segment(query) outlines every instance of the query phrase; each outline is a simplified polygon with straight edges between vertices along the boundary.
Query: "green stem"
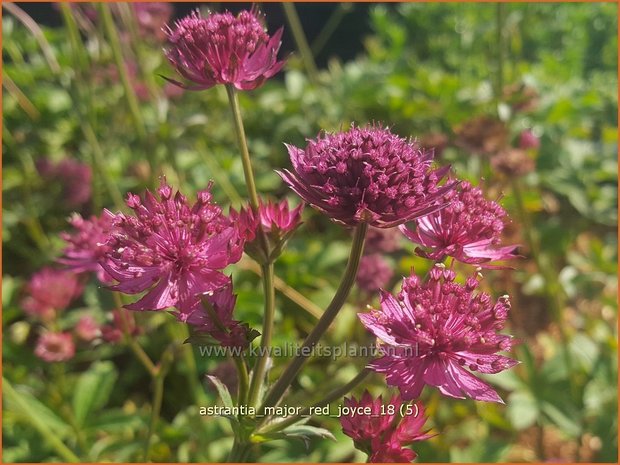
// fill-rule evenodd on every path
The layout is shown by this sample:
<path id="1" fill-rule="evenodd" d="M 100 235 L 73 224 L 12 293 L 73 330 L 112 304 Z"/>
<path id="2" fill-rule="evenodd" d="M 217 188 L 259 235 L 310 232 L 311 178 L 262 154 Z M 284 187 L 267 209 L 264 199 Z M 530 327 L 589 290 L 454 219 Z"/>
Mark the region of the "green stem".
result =
<path id="1" fill-rule="evenodd" d="M 318 84 L 318 69 L 311 50 L 307 40 L 297 12 L 294 3 L 283 2 L 282 5 L 288 22 L 298 49 L 310 80 L 314 84 Z"/>
<path id="2" fill-rule="evenodd" d="M 39 412 L 33 410 L 26 400 L 14 389 L 9 381 L 3 377 L 2 380 L 2 388 L 5 398 L 14 404 L 25 416 L 33 427 L 56 452 L 60 458 L 71 463 L 80 463 L 81 461 L 74 452 L 69 449 L 56 435 L 52 429 L 42 420 Z"/>
<path id="3" fill-rule="evenodd" d="M 117 208 L 122 208 L 124 204 L 122 195 L 117 185 L 111 178 L 106 170 L 105 158 L 94 129 L 95 121 L 95 115 L 92 94 L 84 85 L 85 80 L 84 75 L 85 70 L 90 66 L 84 45 L 81 41 L 79 30 L 68 4 L 60 4 L 61 10 L 67 31 L 73 54 L 74 67 L 76 71 L 76 78 L 77 100 L 73 94 L 76 108 L 80 115 L 80 125 L 84 136 L 91 148 L 91 156 L 95 179 L 100 177 L 103 181 L 108 192 Z M 94 183 L 95 192 L 93 196 L 95 203 L 94 207 L 96 211 L 100 209 L 98 205 L 99 199 L 98 184 Z"/>
<path id="4" fill-rule="evenodd" d="M 316 38 L 311 45 L 311 51 L 313 56 L 318 55 L 329 39 L 337 29 L 342 20 L 353 8 L 353 4 L 349 3 L 339 3 L 337 9 L 333 12 Z"/>
<path id="5" fill-rule="evenodd" d="M 157 373 L 157 368 L 148 355 L 144 351 L 131 334 L 127 317 L 127 311 L 123 307 L 122 298 L 118 292 L 113 292 L 113 298 L 120 314 L 122 330 L 126 342 L 136 357 L 142 364 L 153 379 Z"/>
<path id="6" fill-rule="evenodd" d="M 239 382 L 238 388 L 237 403 L 239 406 L 243 405 L 247 403 L 248 387 L 249 381 L 249 377 L 246 364 L 244 358 L 241 356 L 232 356 L 234 362 L 237 369 Z"/>
<path id="7" fill-rule="evenodd" d="M 504 61 L 504 9 L 505 5 L 502 3 L 496 3 L 496 30 L 497 52 L 497 78 L 496 101 L 499 103 L 502 97 L 503 87 Z"/>
<path id="8" fill-rule="evenodd" d="M 161 362 L 157 368 L 153 381 L 154 385 L 151 416 L 148 432 L 145 441 L 143 455 L 145 461 L 149 461 L 150 444 L 160 415 L 163 398 L 164 384 L 165 378 L 174 359 L 173 347 L 169 346 L 167 350 L 163 353 Z"/>
<path id="9" fill-rule="evenodd" d="M 306 407 L 297 415 L 291 416 L 282 421 L 272 423 L 267 425 L 258 431 L 257 432 L 258 435 L 279 431 L 301 420 L 310 413 L 311 408 L 323 407 L 341 398 L 362 382 L 370 373 L 369 369 L 365 368 L 346 384 L 329 392 L 324 398 L 312 405 L 312 407 Z"/>
<path id="10" fill-rule="evenodd" d="M 364 246 L 366 232 L 368 227 L 367 223 L 360 223 L 356 228 L 346 269 L 335 295 L 315 327 L 307 337 L 298 353 L 269 392 L 258 413 L 264 412 L 264 408 L 276 405 L 295 378 L 311 352 L 313 347 L 326 331 L 344 304 L 354 284 Z"/>
<path id="11" fill-rule="evenodd" d="M 235 132 L 242 158 L 242 163 L 251 207 L 254 212 L 258 211 L 259 205 L 259 201 L 254 176 L 242 119 L 238 96 L 235 89 L 232 85 L 227 84 L 226 89 L 233 116 Z"/>
<path id="12" fill-rule="evenodd" d="M 249 393 L 248 401 L 250 406 L 256 406 L 260 390 L 264 382 L 269 355 L 268 351 L 271 345 L 272 334 L 274 325 L 275 307 L 274 264 L 270 263 L 261 266 L 261 271 L 265 300 L 264 312 L 263 329 L 261 337 L 260 350 L 254 368 Z"/>
<path id="13" fill-rule="evenodd" d="M 128 71 L 125 63 L 119 38 L 113 20 L 109 5 L 102 3 L 100 9 L 102 20 L 112 51 L 113 56 L 120 76 L 134 124 L 140 139 L 145 141 L 146 137 L 146 131 L 143 119 L 138 103 L 137 97 L 129 77 Z"/>

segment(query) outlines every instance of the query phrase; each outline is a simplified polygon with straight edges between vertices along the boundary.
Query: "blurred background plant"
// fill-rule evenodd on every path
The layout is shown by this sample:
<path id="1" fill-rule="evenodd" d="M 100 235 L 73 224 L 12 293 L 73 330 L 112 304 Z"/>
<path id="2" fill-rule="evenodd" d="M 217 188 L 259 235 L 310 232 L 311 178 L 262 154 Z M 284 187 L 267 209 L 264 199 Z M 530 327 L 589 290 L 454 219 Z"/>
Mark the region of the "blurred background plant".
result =
<path id="1" fill-rule="evenodd" d="M 434 392 L 423 393 L 431 425 L 441 434 L 416 446 L 421 461 L 617 461 L 617 5 L 612 3 L 542 4 L 330 4 L 321 30 L 309 24 L 316 5 L 296 5 L 301 23 L 278 5 L 265 5 L 287 19 L 284 48 L 295 51 L 280 76 L 240 98 L 259 190 L 279 198 L 289 193 L 272 169 L 289 166 L 283 142 L 299 145 L 322 130 L 346 128 L 352 122 L 385 121 L 396 134 L 416 136 L 462 178 L 483 184 L 488 198 L 499 198 L 513 219 L 506 232 L 506 243 L 522 243 L 516 272 L 485 271 L 484 287 L 497 296 L 508 292 L 514 300 L 510 331 L 523 341 L 514 356 L 524 363 L 489 380 L 502 391 L 506 406 L 447 400 Z M 161 26 L 188 7 L 163 4 L 64 4 L 54 11 L 55 28 L 37 24 L 18 4 L 3 4 L 3 57 L 3 461 L 139 461 L 152 410 L 150 376 L 128 341 L 137 336 L 146 356 L 158 360 L 172 342 L 176 358 L 165 381 L 165 394 L 148 456 L 155 461 L 221 461 L 233 443 L 226 419 L 199 417 L 197 406 L 216 404 L 216 389 L 202 380 L 208 371 L 235 384 L 234 372 L 224 359 L 201 358 L 198 348 L 175 346 L 187 336 L 168 314 L 137 314 L 134 322 L 114 310 L 120 305 L 93 280 L 76 282 L 76 295 L 62 296 L 51 317 L 28 298 L 37 295 L 34 274 L 53 263 L 65 247 L 59 233 L 68 229 L 67 219 L 74 210 L 86 217 L 102 208 L 121 209 L 124 194 L 152 187 L 161 173 L 190 195 L 213 179 L 218 203 L 240 207 L 245 188 L 224 87 L 198 93 L 183 92 L 160 78 L 173 75 L 162 54 Z M 277 265 L 277 346 L 305 336 L 330 298 L 347 256 L 347 234 L 308 208 L 302 225 Z M 410 243 L 381 249 L 371 261 L 387 261 L 398 273 L 382 276 L 385 283 L 362 281 L 324 343 L 337 346 L 351 340 L 371 342 L 354 315 L 376 299 L 368 287 L 396 288 L 412 266 L 424 274 L 427 261 L 415 257 Z M 279 441 L 264 445 L 264 461 L 359 461 L 365 458 L 342 433 L 337 419 L 318 417 L 310 423 L 331 430 L 339 442 L 313 438 L 299 443 Z M 366 360 L 314 358 L 297 381 L 286 403 L 305 406 L 328 386 L 342 384 L 354 376 Z M 238 294 L 237 317 L 257 328 L 261 324 L 261 293 L 256 264 L 245 258 L 233 271 Z M 353 19 L 367 26 L 341 56 L 343 29 L 350 38 Z M 386 389 L 380 376 L 370 375 L 366 386 L 378 393 Z"/>

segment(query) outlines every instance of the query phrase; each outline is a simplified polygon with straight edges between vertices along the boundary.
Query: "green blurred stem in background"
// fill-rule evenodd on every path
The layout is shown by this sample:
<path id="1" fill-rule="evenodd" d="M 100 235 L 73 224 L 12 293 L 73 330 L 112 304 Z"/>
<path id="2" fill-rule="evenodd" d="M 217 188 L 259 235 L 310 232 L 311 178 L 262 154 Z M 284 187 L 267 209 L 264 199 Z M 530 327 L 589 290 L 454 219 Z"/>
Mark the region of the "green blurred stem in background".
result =
<path id="1" fill-rule="evenodd" d="M 52 429 L 41 420 L 38 411 L 34 411 L 26 400 L 14 389 L 9 381 L 3 377 L 2 380 L 2 388 L 4 396 L 18 407 L 33 427 L 58 454 L 64 460 L 71 463 L 80 463 L 81 461 L 77 455 L 66 446 L 56 435 Z"/>
<path id="2" fill-rule="evenodd" d="M 90 67 L 86 49 L 81 40 L 78 28 L 69 5 L 61 3 L 60 8 L 68 33 L 74 60 L 74 67 L 77 71 L 75 81 L 77 96 L 72 95 L 75 107 L 80 114 L 80 125 L 84 136 L 91 148 L 93 175 L 94 179 L 101 178 L 116 207 L 121 209 L 124 204 L 122 195 L 117 185 L 112 179 L 106 169 L 105 157 L 93 128 L 95 124 L 95 113 L 92 100 L 92 93 L 85 86 L 87 81 L 84 76 L 84 72 Z M 97 183 L 94 183 L 94 211 L 101 210 L 100 199 L 97 189 Z"/>
<path id="3" fill-rule="evenodd" d="M 286 17 L 288 23 L 291 29 L 294 39 L 311 82 L 316 85 L 318 82 L 318 69 L 313 56 L 312 52 L 305 35 L 302 25 L 295 7 L 294 3 L 284 2 L 282 4 Z"/>

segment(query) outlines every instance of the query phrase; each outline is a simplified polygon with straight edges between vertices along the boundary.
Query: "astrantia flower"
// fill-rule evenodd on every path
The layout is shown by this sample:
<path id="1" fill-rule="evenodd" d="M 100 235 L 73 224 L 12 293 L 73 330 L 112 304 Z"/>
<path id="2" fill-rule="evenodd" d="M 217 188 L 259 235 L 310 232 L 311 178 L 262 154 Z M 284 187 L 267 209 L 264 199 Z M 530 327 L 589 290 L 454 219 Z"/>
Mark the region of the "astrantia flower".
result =
<path id="1" fill-rule="evenodd" d="M 515 177 L 523 176 L 534 171 L 536 168 L 536 162 L 525 149 L 509 147 L 493 155 L 491 159 L 491 165 L 494 170 L 510 178 Z"/>
<path id="2" fill-rule="evenodd" d="M 315 140 L 310 140 L 305 150 L 287 145 L 294 171 L 284 170 L 279 173 L 285 182 L 307 202 L 339 223 L 351 226 L 364 222 L 376 227 L 389 228 L 440 209 L 444 205 L 441 196 L 452 188 L 452 182 L 440 188 L 437 184 L 448 171 L 449 167 L 431 170 L 432 154 L 421 149 L 415 141 L 400 138 L 381 126 L 370 126 L 365 128 L 353 127 L 345 132 L 321 135 Z"/>
<path id="3" fill-rule="evenodd" d="M 140 300 L 125 307 L 132 310 L 158 310 L 175 306 L 184 316 L 200 299 L 199 295 L 216 290 L 228 284 L 229 278 L 220 271 L 240 259 L 243 245 L 235 228 L 227 217 L 222 214 L 221 208 L 212 202 L 211 183 L 206 190 L 198 192 L 196 203 L 190 206 L 186 197 L 179 192 L 174 195 L 171 187 L 163 181 L 158 190 L 159 199 L 147 191 L 143 200 L 130 193 L 126 204 L 134 211 L 135 217 L 119 213 L 114 216 L 114 230 L 107 244 L 109 250 L 101 265 L 118 283 L 111 288 L 131 295 L 149 290 Z"/>
<path id="4" fill-rule="evenodd" d="M 86 315 L 81 317 L 76 325 L 74 330 L 77 337 L 83 341 L 90 342 L 101 334 L 100 326 L 97 322 L 91 315 Z"/>
<path id="5" fill-rule="evenodd" d="M 369 293 L 374 293 L 387 286 L 394 274 L 391 266 L 381 254 L 372 254 L 361 257 L 359 268 L 356 277 L 356 282 L 359 288 Z"/>
<path id="6" fill-rule="evenodd" d="M 42 269 L 33 275 L 26 286 L 27 295 L 21 302 L 22 307 L 26 313 L 33 317 L 37 317 L 46 320 L 53 319 L 57 311 L 61 311 L 67 308 L 71 302 L 81 294 L 82 290 L 82 286 L 76 275 L 70 272 L 47 267 Z"/>
<path id="7" fill-rule="evenodd" d="M 264 81 L 277 73 L 283 67 L 284 61 L 277 61 L 277 54 L 281 44 L 282 28 L 271 37 L 267 34 L 259 16 L 255 10 L 249 11 L 243 10 L 235 17 L 229 12 L 211 14 L 204 19 L 197 11 L 176 22 L 174 27 L 165 29 L 169 45 L 165 53 L 169 61 L 182 77 L 194 84 L 186 85 L 177 81 L 169 80 L 182 87 L 193 90 L 207 89 L 218 84 L 230 84 L 241 90 L 250 90 L 259 87 Z"/>
<path id="8" fill-rule="evenodd" d="M 425 384 L 437 387 L 446 396 L 457 398 L 467 397 L 482 401 L 503 402 L 498 394 L 487 384 L 470 372 L 497 373 L 514 366 L 518 362 L 496 352 L 512 349 L 513 341 L 510 336 L 497 333 L 504 327 L 510 307 L 508 296 L 502 296 L 494 304 L 487 293 L 473 293 L 479 282 L 472 276 L 464 286 L 454 282 L 455 273 L 437 264 L 431 271 L 429 281 L 423 282 L 414 274 L 404 280 L 402 290 L 397 299 L 387 292 L 382 293 L 381 309 L 358 315 L 361 321 L 381 342 L 382 357 L 367 365 L 375 371 L 385 374 L 388 385 L 397 386 L 404 400 L 418 398 Z"/>
<path id="9" fill-rule="evenodd" d="M 287 241 L 301 223 L 302 204 L 291 210 L 287 200 L 285 199 L 278 203 L 270 202 L 266 203 L 260 202 L 257 214 L 254 213 L 250 207 L 240 208 L 239 214 L 231 208 L 231 219 L 236 223 L 240 236 L 244 239 L 246 253 L 260 262 L 265 262 L 267 258 L 272 261 L 280 254 Z M 266 257 L 258 235 L 262 228 L 268 241 L 269 257 Z"/>
<path id="10" fill-rule="evenodd" d="M 411 462 L 416 456 L 415 452 L 402 446 L 433 437 L 426 432 L 421 431 L 426 419 L 424 415 L 424 409 L 421 403 L 415 403 L 411 405 L 404 405 L 399 395 L 393 396 L 385 405 L 381 396 L 374 400 L 369 392 L 365 391 L 359 401 L 353 397 L 344 399 L 344 404 L 355 412 L 348 415 L 341 415 L 340 420 L 344 434 L 352 438 L 357 448 L 367 453 L 371 462 Z"/>
<path id="11" fill-rule="evenodd" d="M 58 262 L 65 265 L 75 273 L 94 272 L 102 283 L 109 283 L 114 280 L 105 272 L 100 263 L 109 249 L 107 242 L 113 228 L 113 215 L 105 212 L 100 217 L 92 216 L 88 221 L 78 214 L 74 214 L 69 221 L 75 231 L 61 233 L 61 238 L 68 244 L 64 251 L 63 256 Z"/>
<path id="12" fill-rule="evenodd" d="M 201 299 L 188 314 L 186 321 L 197 333 L 207 335 L 225 347 L 247 347 L 250 341 L 251 332 L 247 324 L 243 324 L 238 321 L 233 319 L 233 312 L 236 301 L 236 297 L 233 293 L 231 280 L 228 285 L 213 292 L 203 295 Z M 184 315 L 177 314 L 182 320 Z"/>
<path id="13" fill-rule="evenodd" d="M 425 252 L 419 248 L 415 251 L 421 256 L 435 260 L 441 260 L 448 255 L 462 262 L 489 267 L 495 267 L 484 263 L 496 260 L 505 260 L 517 257 L 512 253 L 517 245 L 498 247 L 504 226 L 504 221 L 507 215 L 505 210 L 498 203 L 484 199 L 481 189 L 473 186 L 468 182 L 462 182 L 455 192 L 451 203 L 446 208 L 415 220 L 415 230 L 411 230 L 403 225 L 399 227 L 408 239 L 431 250 Z"/>
<path id="14" fill-rule="evenodd" d="M 35 355 L 45 361 L 50 362 L 60 362 L 70 360 L 75 354 L 75 345 L 70 333 L 44 332 L 37 341 L 35 349 Z"/>

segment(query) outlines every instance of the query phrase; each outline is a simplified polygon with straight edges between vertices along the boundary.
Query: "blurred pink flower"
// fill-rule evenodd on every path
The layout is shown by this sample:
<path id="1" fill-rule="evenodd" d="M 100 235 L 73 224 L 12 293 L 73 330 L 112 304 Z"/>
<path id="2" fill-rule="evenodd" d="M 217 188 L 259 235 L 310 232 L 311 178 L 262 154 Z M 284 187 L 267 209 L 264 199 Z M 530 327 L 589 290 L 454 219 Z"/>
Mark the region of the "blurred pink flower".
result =
<path id="1" fill-rule="evenodd" d="M 187 89 L 194 90 L 208 89 L 218 84 L 230 84 L 240 90 L 249 90 L 257 88 L 281 69 L 285 61 L 277 61 L 277 54 L 281 44 L 282 28 L 271 37 L 266 32 L 256 9 L 249 11 L 242 11 L 235 17 L 230 12 L 220 13 L 213 13 L 204 19 L 197 11 L 175 23 L 173 28 L 167 27 L 165 31 L 169 45 L 165 52 L 166 56 L 172 65 L 182 77 L 194 84 L 189 85 L 169 79 L 169 81 Z"/>
<path id="2" fill-rule="evenodd" d="M 75 214 L 68 220 L 75 230 L 71 232 L 63 232 L 59 235 L 67 244 L 62 257 L 56 261 L 67 266 L 70 270 L 76 273 L 94 272 L 99 280 L 103 283 L 112 283 L 112 279 L 105 271 L 100 263 L 109 249 L 107 242 L 113 229 L 113 215 L 105 211 L 100 217 L 92 216 L 87 221 L 80 214 Z"/>
<path id="3" fill-rule="evenodd" d="M 115 228 L 107 244 L 109 248 L 102 266 L 118 283 L 110 288 L 128 294 L 147 293 L 138 301 L 125 307 L 132 310 L 159 310 L 175 306 L 184 318 L 200 299 L 199 295 L 214 291 L 229 284 L 229 278 L 221 272 L 227 266 L 238 261 L 242 255 L 243 243 L 231 221 L 222 214 L 221 208 L 212 202 L 211 183 L 206 190 L 198 192 L 196 204 L 190 206 L 186 197 L 179 192 L 174 195 L 171 187 L 163 179 L 158 191 L 159 199 L 147 190 L 143 200 L 135 194 L 128 194 L 127 204 L 134 212 L 135 216 L 118 213 L 113 215 Z"/>
<path id="4" fill-rule="evenodd" d="M 498 247 L 504 227 L 504 220 L 507 215 L 506 211 L 496 202 L 487 200 L 483 196 L 481 189 L 474 187 L 468 182 L 461 182 L 458 188 L 452 194 L 452 201 L 446 208 L 415 220 L 416 230 L 410 230 L 404 225 L 400 226 L 401 230 L 408 239 L 431 250 L 427 252 L 417 247 L 416 253 L 423 257 L 438 261 L 443 260 L 446 256 L 450 256 L 464 263 L 475 264 L 490 268 L 498 267 L 486 263 L 497 260 L 506 260 L 518 257 L 512 253 L 517 245 Z"/>
<path id="5" fill-rule="evenodd" d="M 389 253 L 397 251 L 400 247 L 400 240 L 402 236 L 397 228 L 382 229 L 373 227 L 369 227 L 366 236 L 364 252 L 368 254 L 377 253 Z"/>
<path id="6" fill-rule="evenodd" d="M 75 345 L 70 333 L 45 332 L 38 338 L 35 349 L 35 355 L 46 362 L 60 362 L 70 360 L 75 354 Z"/>
<path id="7" fill-rule="evenodd" d="M 68 207 L 73 208 L 79 207 L 89 202 L 91 197 L 92 189 L 92 171 L 89 165 L 70 158 L 65 158 L 56 164 L 47 158 L 42 158 L 36 161 L 37 170 L 43 179 L 49 182 L 58 182 L 62 185 L 63 193 L 63 201 Z"/>
<path id="8" fill-rule="evenodd" d="M 360 261 L 358 272 L 356 278 L 356 282 L 360 289 L 372 294 L 386 287 L 393 277 L 394 273 L 391 266 L 381 254 L 370 254 L 362 257 Z"/>
<path id="9" fill-rule="evenodd" d="M 165 41 L 166 35 L 163 29 L 171 18 L 173 12 L 173 8 L 171 4 L 166 2 L 138 2 L 130 4 L 132 5 L 141 36 L 148 38 L 152 38 L 158 41 Z"/>
<path id="10" fill-rule="evenodd" d="M 287 145 L 294 171 L 284 170 L 278 173 L 288 185 L 309 204 L 339 223 L 350 226 L 365 222 L 375 227 L 389 228 L 428 214 L 440 209 L 445 205 L 443 195 L 454 187 L 452 182 L 440 187 L 438 183 L 450 168 L 446 167 L 435 170 L 431 169 L 432 155 L 419 147 L 415 141 L 401 138 L 393 134 L 386 128 L 371 126 L 361 128 L 353 126 L 348 131 L 334 134 L 322 134 L 315 140 L 310 140 L 305 150 Z"/>
<path id="11" fill-rule="evenodd" d="M 540 146 L 540 141 L 538 137 L 530 130 L 525 130 L 520 133 L 519 138 L 519 148 L 524 150 L 533 149 L 538 149 Z"/>
<path id="12" fill-rule="evenodd" d="M 89 315 L 86 315 L 80 318 L 74 329 L 76 336 L 80 339 L 86 342 L 89 342 L 100 336 L 101 332 L 99 325 L 93 317 Z"/>
<path id="13" fill-rule="evenodd" d="M 53 319 L 57 311 L 61 311 L 66 309 L 72 301 L 80 295 L 82 291 L 82 287 L 76 275 L 70 272 L 47 267 L 42 269 L 33 275 L 25 288 L 28 295 L 21 302 L 22 307 L 25 312 L 32 317 L 37 317 L 43 320 L 48 321 Z"/>
<path id="14" fill-rule="evenodd" d="M 385 405 L 381 396 L 374 400 L 369 392 L 365 391 L 359 401 L 353 397 L 344 399 L 344 405 L 353 411 L 347 415 L 341 415 L 340 420 L 344 434 L 352 438 L 356 447 L 369 455 L 369 462 L 411 462 L 416 456 L 415 452 L 402 446 L 433 437 L 426 432 L 421 431 L 426 419 L 424 415 L 424 408 L 420 402 L 404 406 L 400 396 L 395 395 Z M 401 419 L 401 410 L 403 414 Z"/>
<path id="15" fill-rule="evenodd" d="M 455 273 L 437 264 L 430 272 L 430 279 L 424 283 L 414 274 L 404 280 L 402 290 L 397 299 L 385 291 L 382 296 L 381 309 L 358 315 L 363 324 L 381 341 L 381 349 L 384 355 L 367 366 L 373 370 L 385 374 L 388 385 L 397 386 L 404 400 L 418 398 L 425 384 L 437 387 L 446 396 L 458 398 L 468 397 L 482 401 L 503 402 L 498 394 L 487 384 L 470 373 L 477 371 L 481 373 L 497 373 L 516 365 L 517 361 L 495 353 L 511 349 L 514 343 L 510 336 L 496 333 L 503 328 L 510 308 L 509 296 L 501 296 L 494 305 L 487 293 L 472 293 L 478 285 L 478 279 L 471 277 L 464 286 L 454 282 Z"/>

